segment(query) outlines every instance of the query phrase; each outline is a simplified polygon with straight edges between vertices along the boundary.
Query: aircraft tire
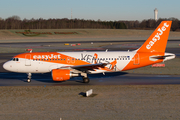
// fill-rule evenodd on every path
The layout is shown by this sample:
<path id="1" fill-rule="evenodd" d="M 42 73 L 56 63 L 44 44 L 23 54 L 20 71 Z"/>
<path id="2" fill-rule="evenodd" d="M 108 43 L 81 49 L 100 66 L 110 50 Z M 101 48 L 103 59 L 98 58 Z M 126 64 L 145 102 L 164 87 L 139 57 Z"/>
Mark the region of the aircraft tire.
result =
<path id="1" fill-rule="evenodd" d="M 29 83 L 32 81 L 29 79 L 26 81 Z"/>
<path id="2" fill-rule="evenodd" d="M 83 78 L 83 83 L 89 83 L 90 79 L 89 81 L 89 78 Z"/>

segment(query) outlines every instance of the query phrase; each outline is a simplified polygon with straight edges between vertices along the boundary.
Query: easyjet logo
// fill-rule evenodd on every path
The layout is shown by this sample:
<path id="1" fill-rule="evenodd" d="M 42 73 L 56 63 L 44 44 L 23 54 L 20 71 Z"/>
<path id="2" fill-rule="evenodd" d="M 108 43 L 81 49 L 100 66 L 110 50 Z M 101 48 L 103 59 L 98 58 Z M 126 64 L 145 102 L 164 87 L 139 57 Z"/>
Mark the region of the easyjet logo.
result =
<path id="1" fill-rule="evenodd" d="M 33 59 L 57 59 L 61 58 L 61 55 L 57 55 L 52 54 L 48 55 L 35 55 L 34 54 Z"/>
<path id="2" fill-rule="evenodd" d="M 166 27 L 167 28 L 170 26 L 166 23 L 164 23 L 163 27 L 162 27 L 157 30 L 158 32 L 146 46 L 147 49 L 151 49 L 151 47 L 158 41 L 156 40 L 160 40 L 161 36 L 162 36 L 164 31 L 166 31 Z"/>

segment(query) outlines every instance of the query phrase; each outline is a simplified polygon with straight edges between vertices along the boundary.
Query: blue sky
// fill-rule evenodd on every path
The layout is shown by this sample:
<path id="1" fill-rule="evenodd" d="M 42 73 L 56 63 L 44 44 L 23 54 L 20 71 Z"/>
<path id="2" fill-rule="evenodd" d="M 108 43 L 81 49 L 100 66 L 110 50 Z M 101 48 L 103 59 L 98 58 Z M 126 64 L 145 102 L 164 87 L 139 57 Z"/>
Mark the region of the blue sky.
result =
<path id="1" fill-rule="evenodd" d="M 0 17 L 4 19 L 9 17 L 15 15 L 19 16 L 22 19 L 26 18 L 27 19 L 36 18 L 34 19 L 42 18 L 46 19 L 53 18 L 66 18 L 70 19 L 71 17 L 71 8 L 72 10 L 73 18 L 83 19 L 88 20 L 86 19 L 96 20 L 100 19 L 101 20 L 111 21 L 126 20 L 140 20 L 154 18 L 154 9 L 157 8 L 158 10 L 158 18 L 165 18 L 174 17 L 180 19 L 180 0 L 0 0 Z"/>

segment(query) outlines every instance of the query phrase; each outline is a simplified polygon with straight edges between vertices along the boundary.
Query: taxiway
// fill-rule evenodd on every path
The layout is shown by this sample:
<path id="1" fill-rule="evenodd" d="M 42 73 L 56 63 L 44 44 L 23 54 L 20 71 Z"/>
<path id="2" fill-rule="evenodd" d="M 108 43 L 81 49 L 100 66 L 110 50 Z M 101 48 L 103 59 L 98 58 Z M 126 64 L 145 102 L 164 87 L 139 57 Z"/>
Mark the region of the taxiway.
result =
<path id="1" fill-rule="evenodd" d="M 32 81 L 31 83 L 27 83 L 26 81 L 27 75 L 22 73 L 10 73 L 6 72 L 8 73 L 0 73 L 0 86 L 55 86 L 74 85 L 155 85 L 176 84 L 180 84 L 180 75 L 154 75 L 134 74 L 130 74 L 125 72 L 107 73 L 105 75 L 101 74 L 97 74 L 89 75 L 90 81 L 88 84 L 82 83 L 82 79 L 81 77 L 71 78 L 70 80 L 62 82 L 54 82 L 51 77 L 51 75 L 50 73 L 44 74 L 33 74 Z"/>

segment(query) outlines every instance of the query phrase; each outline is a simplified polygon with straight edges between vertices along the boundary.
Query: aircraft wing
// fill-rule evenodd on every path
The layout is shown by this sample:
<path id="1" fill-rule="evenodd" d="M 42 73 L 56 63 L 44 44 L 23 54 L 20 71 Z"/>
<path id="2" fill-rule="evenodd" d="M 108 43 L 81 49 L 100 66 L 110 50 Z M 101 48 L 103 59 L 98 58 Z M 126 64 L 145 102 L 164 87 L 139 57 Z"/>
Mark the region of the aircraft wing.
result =
<path id="1" fill-rule="evenodd" d="M 70 68 L 79 69 L 83 68 L 88 69 L 95 69 L 100 68 L 98 67 L 104 68 L 105 65 L 106 67 L 107 63 L 99 63 L 97 64 L 89 64 L 85 65 L 73 66 Z"/>
<path id="2" fill-rule="evenodd" d="M 100 68 L 99 67 L 103 68 L 108 64 L 106 63 L 99 63 L 97 64 L 88 64 L 84 65 L 70 66 L 66 66 L 59 68 L 61 69 L 66 68 L 67 69 L 68 68 L 80 70 L 92 70 Z"/>

